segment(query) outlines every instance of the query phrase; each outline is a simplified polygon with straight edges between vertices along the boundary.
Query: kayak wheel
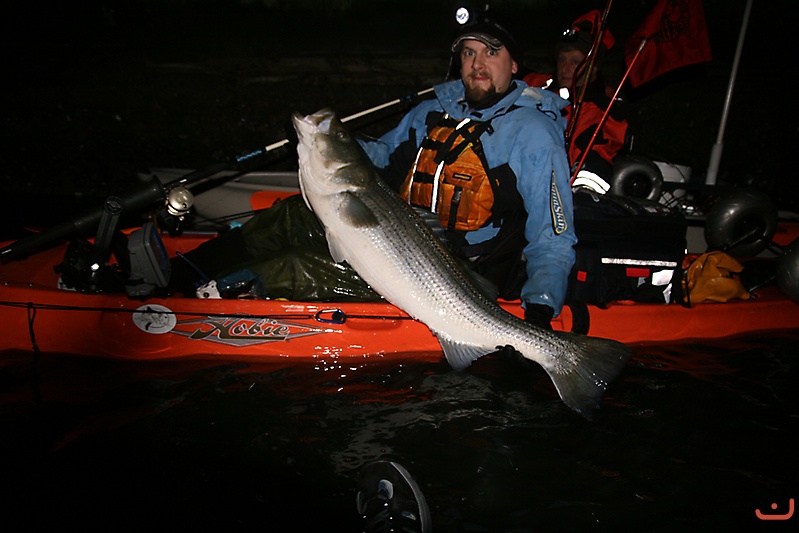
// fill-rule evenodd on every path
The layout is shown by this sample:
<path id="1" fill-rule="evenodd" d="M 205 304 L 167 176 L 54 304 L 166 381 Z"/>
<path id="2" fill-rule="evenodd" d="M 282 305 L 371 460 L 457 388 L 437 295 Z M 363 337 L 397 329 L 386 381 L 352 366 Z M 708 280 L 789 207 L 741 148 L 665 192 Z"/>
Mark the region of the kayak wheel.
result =
<path id="1" fill-rule="evenodd" d="M 799 303 L 799 237 L 787 246 L 777 260 L 776 271 L 776 281 L 779 288 L 783 293 L 795 302 Z"/>
<path id="2" fill-rule="evenodd" d="M 658 201 L 660 197 L 663 183 L 662 171 L 649 159 L 641 156 L 627 156 L 615 162 L 613 174 L 611 178 L 611 193 L 622 196 L 653 201 Z"/>
<path id="3" fill-rule="evenodd" d="M 720 250 L 734 256 L 756 256 L 770 244 L 777 227 L 777 207 L 765 193 L 752 189 L 741 189 L 719 198 L 708 211 L 704 233 L 709 250 Z"/>

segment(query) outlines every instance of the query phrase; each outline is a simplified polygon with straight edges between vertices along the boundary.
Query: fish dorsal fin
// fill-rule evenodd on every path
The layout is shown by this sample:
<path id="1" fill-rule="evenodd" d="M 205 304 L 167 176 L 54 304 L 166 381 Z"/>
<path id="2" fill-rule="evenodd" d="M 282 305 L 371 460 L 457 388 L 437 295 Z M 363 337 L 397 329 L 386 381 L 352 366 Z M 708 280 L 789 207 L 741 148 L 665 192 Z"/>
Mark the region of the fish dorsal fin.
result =
<path id="1" fill-rule="evenodd" d="M 490 300 L 496 300 L 499 296 L 499 290 L 496 284 L 485 277 L 465 266 L 464 268 L 481 292 Z"/>
<path id="2" fill-rule="evenodd" d="M 376 216 L 367 205 L 366 206 L 360 198 L 351 192 L 344 192 L 339 213 L 339 215 L 343 221 L 352 226 L 357 228 L 378 226 L 379 222 Z"/>
<path id="3" fill-rule="evenodd" d="M 448 239 L 445 228 L 443 226 L 440 221 L 439 214 L 431 211 L 427 209 L 416 206 L 412 206 L 413 210 L 418 214 L 425 224 L 445 245 L 449 247 Z"/>
<path id="4" fill-rule="evenodd" d="M 458 370 L 463 370 L 476 360 L 488 353 L 484 348 L 451 340 L 448 340 L 439 338 L 440 343 L 447 360 L 453 369 Z"/>

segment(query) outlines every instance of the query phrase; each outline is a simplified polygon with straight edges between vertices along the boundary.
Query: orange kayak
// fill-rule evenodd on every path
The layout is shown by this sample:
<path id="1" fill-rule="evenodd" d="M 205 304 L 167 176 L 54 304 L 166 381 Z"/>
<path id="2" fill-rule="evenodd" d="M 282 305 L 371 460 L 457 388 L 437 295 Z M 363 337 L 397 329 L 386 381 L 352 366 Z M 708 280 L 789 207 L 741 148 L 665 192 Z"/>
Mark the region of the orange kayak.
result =
<path id="1" fill-rule="evenodd" d="M 64 258 L 65 244 L 0 266 L 0 349 L 60 353 L 111 358 L 149 360 L 210 355 L 234 359 L 260 358 L 265 360 L 314 359 L 343 363 L 372 358 L 438 360 L 443 357 L 439 344 L 428 328 L 388 303 L 329 303 L 242 299 L 200 299 L 180 297 L 133 299 L 124 294 L 85 294 L 58 288 L 58 275 L 52 268 Z M 774 285 L 760 289 L 750 300 L 701 304 L 688 308 L 675 304 L 616 302 L 603 309 L 590 305 L 576 312 L 567 307 L 552 323 L 554 329 L 570 331 L 578 321 L 590 335 L 615 339 L 627 344 L 718 338 L 774 330 L 799 329 L 799 306 L 781 293 Z M 213 234 L 187 234 L 177 237 L 162 237 L 170 257 L 193 249 Z M 522 316 L 520 302 L 500 302 L 507 311 Z"/>

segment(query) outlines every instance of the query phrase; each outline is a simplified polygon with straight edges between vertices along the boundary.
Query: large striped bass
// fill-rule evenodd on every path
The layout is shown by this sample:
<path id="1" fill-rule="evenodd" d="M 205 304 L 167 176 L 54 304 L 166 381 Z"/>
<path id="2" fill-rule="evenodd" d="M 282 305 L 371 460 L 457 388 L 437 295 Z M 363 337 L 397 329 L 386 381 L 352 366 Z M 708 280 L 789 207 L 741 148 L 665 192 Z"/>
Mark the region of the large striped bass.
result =
<path id="1" fill-rule="evenodd" d="M 362 148 L 331 110 L 322 110 L 305 117 L 295 114 L 292 120 L 298 135 L 299 183 L 305 201 L 324 226 L 331 255 L 338 262 L 345 261 L 382 297 L 428 327 L 436 336 L 450 365 L 456 369 L 464 369 L 477 359 L 502 347 L 511 346 L 524 357 L 541 365 L 551 378 L 561 398 L 570 407 L 588 418 L 598 405 L 609 382 L 618 375 L 631 354 L 629 348 L 615 341 L 547 330 L 535 326 L 505 311 L 479 287 L 418 214 L 384 183 Z"/>

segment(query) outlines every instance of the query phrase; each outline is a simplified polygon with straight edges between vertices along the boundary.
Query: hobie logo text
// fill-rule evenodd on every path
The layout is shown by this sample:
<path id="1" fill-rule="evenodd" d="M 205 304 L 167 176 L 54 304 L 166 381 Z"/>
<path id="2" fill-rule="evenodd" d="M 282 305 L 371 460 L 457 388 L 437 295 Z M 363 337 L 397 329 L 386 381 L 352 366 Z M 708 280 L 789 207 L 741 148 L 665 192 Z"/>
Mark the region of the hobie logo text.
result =
<path id="1" fill-rule="evenodd" d="M 286 341 L 290 339 L 329 332 L 328 328 L 268 318 L 218 317 L 210 316 L 205 318 L 184 320 L 178 322 L 172 332 L 186 337 L 190 340 L 201 340 L 215 342 L 231 346 L 249 346 L 266 343 Z"/>

